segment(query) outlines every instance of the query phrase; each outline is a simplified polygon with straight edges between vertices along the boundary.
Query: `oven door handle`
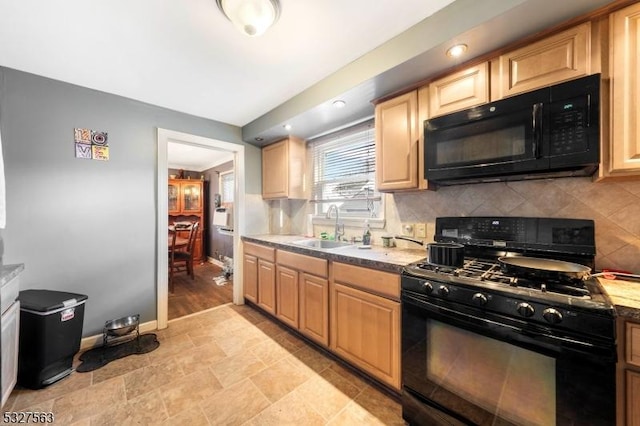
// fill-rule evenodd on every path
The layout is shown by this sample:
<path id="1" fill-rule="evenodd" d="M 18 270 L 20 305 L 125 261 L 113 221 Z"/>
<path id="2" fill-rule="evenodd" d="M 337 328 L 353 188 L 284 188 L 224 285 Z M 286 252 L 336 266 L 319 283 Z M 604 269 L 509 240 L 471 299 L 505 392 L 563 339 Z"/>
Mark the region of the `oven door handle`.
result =
<path id="1" fill-rule="evenodd" d="M 403 293 L 402 298 L 402 303 L 409 303 L 419 308 L 433 313 L 469 324 L 477 328 L 477 324 L 481 323 L 487 326 L 497 328 L 505 328 L 516 334 L 523 336 L 535 341 L 540 345 L 540 340 L 543 339 L 552 344 L 560 344 L 565 348 L 569 347 L 570 349 L 584 353 L 588 353 L 599 357 L 608 358 L 607 354 L 607 348 L 587 342 L 570 338 L 565 336 L 560 336 L 530 329 L 526 329 L 502 322 L 456 310 L 443 306 L 433 304 L 426 300 L 419 299 Z"/>

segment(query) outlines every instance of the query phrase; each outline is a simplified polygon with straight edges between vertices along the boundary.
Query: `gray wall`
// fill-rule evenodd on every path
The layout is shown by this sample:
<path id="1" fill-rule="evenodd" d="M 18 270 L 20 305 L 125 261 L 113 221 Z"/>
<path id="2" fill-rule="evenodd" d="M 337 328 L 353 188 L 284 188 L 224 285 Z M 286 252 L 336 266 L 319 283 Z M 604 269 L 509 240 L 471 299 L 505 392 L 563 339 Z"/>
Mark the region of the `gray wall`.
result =
<path id="1" fill-rule="evenodd" d="M 201 172 L 205 175 L 205 180 L 209 181 L 208 196 L 208 208 L 209 228 L 207 246 L 207 256 L 219 260 L 221 255 L 233 258 L 233 236 L 219 233 L 218 229 L 212 225 L 214 210 L 215 210 L 214 201 L 214 195 L 219 193 L 219 173 L 233 170 L 233 162 L 228 162 Z"/>
<path id="2" fill-rule="evenodd" d="M 159 127 L 242 144 L 240 128 L 158 107 L 14 70 L 0 67 L 0 129 L 2 137 L 7 189 L 7 227 L 4 233 L 4 264 L 25 263 L 25 270 L 21 279 L 21 289 L 40 288 L 81 293 L 89 296 L 85 313 L 84 336 L 101 333 L 104 321 L 139 312 L 143 322 L 156 319 L 156 255 L 157 131 Z M 81 127 L 108 132 L 111 159 L 106 162 L 74 158 L 73 127 Z M 249 146 L 244 157 L 248 168 L 247 193 L 259 193 L 260 182 L 260 150 Z"/>

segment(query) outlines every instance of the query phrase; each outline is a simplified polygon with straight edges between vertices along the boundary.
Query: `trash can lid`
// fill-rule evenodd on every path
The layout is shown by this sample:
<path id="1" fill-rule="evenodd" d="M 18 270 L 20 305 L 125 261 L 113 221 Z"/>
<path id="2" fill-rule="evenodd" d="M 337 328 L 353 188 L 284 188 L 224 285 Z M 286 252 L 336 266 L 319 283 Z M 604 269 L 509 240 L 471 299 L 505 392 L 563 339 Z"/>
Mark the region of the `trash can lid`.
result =
<path id="1" fill-rule="evenodd" d="M 61 308 L 75 306 L 85 301 L 88 297 L 87 295 L 65 292 L 40 289 L 20 290 L 18 298 L 21 304 L 21 309 L 25 309 L 40 312 L 45 312 Z"/>

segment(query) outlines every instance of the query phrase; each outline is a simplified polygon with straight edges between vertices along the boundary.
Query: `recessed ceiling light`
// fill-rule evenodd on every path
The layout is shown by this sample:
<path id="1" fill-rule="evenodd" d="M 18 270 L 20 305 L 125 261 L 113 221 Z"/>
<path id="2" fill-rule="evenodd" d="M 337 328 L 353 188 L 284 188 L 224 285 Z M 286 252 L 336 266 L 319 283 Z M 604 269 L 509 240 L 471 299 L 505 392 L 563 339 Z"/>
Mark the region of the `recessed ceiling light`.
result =
<path id="1" fill-rule="evenodd" d="M 286 124 L 283 126 L 287 131 L 291 130 L 292 126 L 290 124 Z"/>
<path id="2" fill-rule="evenodd" d="M 255 141 L 256 141 L 260 142 L 264 140 L 262 137 L 255 137 Z"/>
<path id="3" fill-rule="evenodd" d="M 336 100 L 331 104 L 336 108 L 342 108 L 346 106 L 346 102 L 343 100 Z"/>
<path id="4" fill-rule="evenodd" d="M 448 57 L 458 57 L 462 55 L 467 50 L 468 46 L 465 44 L 456 44 L 448 49 L 446 53 Z"/>

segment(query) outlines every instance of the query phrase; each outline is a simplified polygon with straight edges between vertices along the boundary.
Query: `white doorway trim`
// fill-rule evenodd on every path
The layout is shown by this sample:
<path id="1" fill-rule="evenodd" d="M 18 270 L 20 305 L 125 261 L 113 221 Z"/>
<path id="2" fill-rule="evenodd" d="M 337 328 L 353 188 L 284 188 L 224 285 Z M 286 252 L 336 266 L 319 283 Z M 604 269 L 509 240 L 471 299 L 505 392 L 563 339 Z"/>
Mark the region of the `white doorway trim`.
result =
<path id="1" fill-rule="evenodd" d="M 233 304 L 244 304 L 242 293 L 242 248 L 240 236 L 245 234 L 245 226 L 244 219 L 240 213 L 245 210 L 245 147 L 241 145 L 170 130 L 158 128 L 157 142 L 158 146 L 157 161 L 157 250 L 157 325 L 158 329 L 166 328 L 168 321 L 168 265 L 166 261 L 168 253 L 167 242 L 168 212 L 168 164 L 167 151 L 169 142 L 185 143 L 234 153 L 235 186 L 234 203 L 238 207 L 233 209 L 234 234 L 233 239 L 233 269 Z"/>

